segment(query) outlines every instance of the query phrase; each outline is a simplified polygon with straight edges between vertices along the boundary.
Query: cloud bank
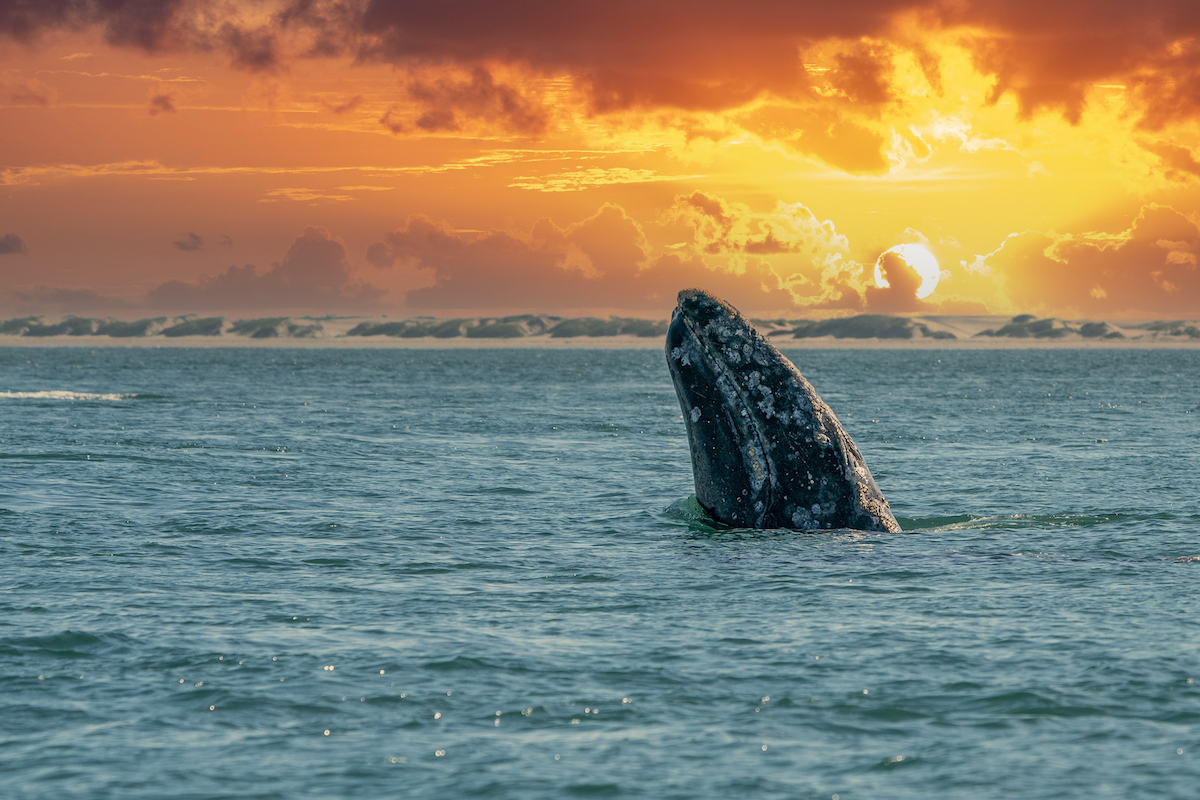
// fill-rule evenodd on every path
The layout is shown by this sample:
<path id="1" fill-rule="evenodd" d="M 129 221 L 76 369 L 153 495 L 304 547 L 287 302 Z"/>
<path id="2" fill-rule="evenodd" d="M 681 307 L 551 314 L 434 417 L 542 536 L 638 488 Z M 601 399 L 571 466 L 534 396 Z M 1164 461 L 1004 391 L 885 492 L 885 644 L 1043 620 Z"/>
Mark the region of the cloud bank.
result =
<path id="1" fill-rule="evenodd" d="M 261 275 L 254 265 L 233 266 L 220 275 L 195 282 L 167 281 L 152 289 L 146 297 L 148 306 L 165 310 L 308 309 L 319 311 L 366 310 L 376 307 L 384 291 L 352 278 L 343 244 L 323 228 L 309 226 L 292 244 L 283 260 Z"/>

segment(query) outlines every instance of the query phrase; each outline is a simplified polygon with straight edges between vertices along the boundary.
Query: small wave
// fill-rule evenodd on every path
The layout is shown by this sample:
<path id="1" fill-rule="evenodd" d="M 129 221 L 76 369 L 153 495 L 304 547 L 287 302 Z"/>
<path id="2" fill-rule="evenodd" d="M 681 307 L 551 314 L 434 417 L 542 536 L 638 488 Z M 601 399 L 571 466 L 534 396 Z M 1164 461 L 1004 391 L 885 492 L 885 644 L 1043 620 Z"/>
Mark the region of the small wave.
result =
<path id="1" fill-rule="evenodd" d="M 40 399 L 76 401 L 81 400 L 124 400 L 138 398 L 137 394 L 95 393 L 78 392 L 63 390 L 51 390 L 47 391 L 21 392 L 0 391 L 0 399 Z"/>

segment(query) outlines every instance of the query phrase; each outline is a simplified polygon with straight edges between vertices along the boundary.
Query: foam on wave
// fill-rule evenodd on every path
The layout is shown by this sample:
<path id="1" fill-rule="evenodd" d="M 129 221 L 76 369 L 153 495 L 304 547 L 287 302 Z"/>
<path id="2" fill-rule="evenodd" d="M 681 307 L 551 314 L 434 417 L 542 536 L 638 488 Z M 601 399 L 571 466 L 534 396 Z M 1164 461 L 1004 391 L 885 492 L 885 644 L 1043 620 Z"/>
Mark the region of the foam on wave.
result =
<path id="1" fill-rule="evenodd" d="M 46 391 L 22 392 L 0 391 L 0 399 L 42 399 L 75 401 L 82 400 L 123 400 L 136 398 L 136 394 L 98 393 L 77 392 L 65 390 L 48 390 Z"/>

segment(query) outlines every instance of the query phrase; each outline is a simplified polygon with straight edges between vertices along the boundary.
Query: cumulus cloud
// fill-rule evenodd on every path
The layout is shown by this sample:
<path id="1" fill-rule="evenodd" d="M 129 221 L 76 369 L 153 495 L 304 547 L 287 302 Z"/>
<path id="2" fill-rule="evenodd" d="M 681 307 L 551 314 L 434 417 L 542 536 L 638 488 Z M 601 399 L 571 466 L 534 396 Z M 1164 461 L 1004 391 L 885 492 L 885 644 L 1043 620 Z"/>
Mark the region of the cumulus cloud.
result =
<path id="1" fill-rule="evenodd" d="M 8 255 L 26 252 L 28 248 L 22 239 L 14 233 L 8 233 L 0 237 L 0 255 Z"/>
<path id="2" fill-rule="evenodd" d="M 986 257 L 986 266 L 1002 277 L 1012 301 L 1026 308 L 1068 308 L 1095 314 L 1172 313 L 1188 315 L 1200 313 L 1200 272 L 1197 268 L 1197 256 L 1200 252 L 1200 231 L 1194 221 L 1169 206 L 1150 204 L 1143 207 L 1128 229 L 1116 233 L 1098 232 L 1059 235 L 1030 231 L 1010 236 L 999 249 Z"/>
<path id="3" fill-rule="evenodd" d="M 916 293 L 922 282 L 918 274 L 901 259 L 897 253 L 887 252 L 881 258 L 880 267 L 888 286 L 884 287 L 873 285 L 866 287 L 865 292 L 866 307 L 872 312 L 883 313 L 910 313 L 930 310 L 933 305 L 917 298 Z"/>
<path id="4" fill-rule="evenodd" d="M 693 230 L 691 247 L 701 254 L 727 257 L 735 269 L 773 256 L 772 273 L 778 275 L 791 293 L 795 304 L 806 307 L 856 308 L 861 304 L 861 266 L 849 258 L 849 242 L 829 220 L 821 220 L 803 204 L 778 202 L 771 213 L 755 214 L 746 204 L 732 202 L 708 193 L 697 191 L 689 195 L 677 196 L 667 218 L 687 223 Z"/>
<path id="5" fill-rule="evenodd" d="M 640 226 L 619 206 L 607 204 L 585 220 L 563 227 L 548 219 L 539 220 L 527 234 L 495 230 L 479 233 L 461 232 L 421 215 L 410 216 L 405 224 L 368 249 L 367 260 L 379 268 L 405 267 L 429 271 L 434 285 L 407 292 L 407 306 L 413 309 L 596 308 L 666 311 L 673 303 L 678 289 L 700 285 L 747 309 L 785 309 L 794 307 L 798 300 L 792 289 L 798 280 L 785 281 L 761 257 L 748 258 L 735 265 L 710 264 L 698 253 L 653 253 Z M 851 305 L 857 306 L 857 295 L 852 295 Z"/>
<path id="6" fill-rule="evenodd" d="M 353 280 L 343 244 L 322 227 L 307 227 L 302 235 L 294 241 L 283 260 L 261 275 L 254 265 L 233 266 L 220 275 L 195 282 L 168 281 L 151 290 L 147 297 L 148 304 L 159 309 L 184 310 L 282 309 L 345 310 L 360 310 L 376 306 L 384 290 Z"/>
<path id="7" fill-rule="evenodd" d="M 183 252 L 193 252 L 203 249 L 204 243 L 202 237 L 193 232 L 189 232 L 181 235 L 180 239 L 173 242 L 174 247 Z"/>

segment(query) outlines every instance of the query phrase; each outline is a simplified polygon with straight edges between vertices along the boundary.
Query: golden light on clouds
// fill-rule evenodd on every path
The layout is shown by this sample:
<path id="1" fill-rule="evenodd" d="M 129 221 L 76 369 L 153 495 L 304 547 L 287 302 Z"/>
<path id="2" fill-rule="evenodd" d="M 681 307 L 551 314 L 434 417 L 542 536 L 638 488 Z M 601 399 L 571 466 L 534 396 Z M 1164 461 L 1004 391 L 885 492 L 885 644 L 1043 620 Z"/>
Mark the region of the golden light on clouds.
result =
<path id="1" fill-rule="evenodd" d="M 610 3 L 602 7 L 543 2 L 414 4 L 381 0 L 146 0 L 0 6 L 0 253 L 0 308 L 57 311 L 277 308 L 327 310 L 604 309 L 663 314 L 680 286 L 708 286 L 748 309 L 814 315 L 867 311 L 1141 316 L 1199 313 L 1200 21 L 1182 1 L 1089 9 L 1084 27 L 1074 5 L 1024 2 L 897 3 Z M 897 285 L 890 258 L 919 276 L 908 296 Z"/>
<path id="2" fill-rule="evenodd" d="M 900 244 L 889 248 L 877 259 L 874 269 L 874 277 L 875 285 L 880 288 L 891 288 L 884 271 L 884 257 L 889 254 L 897 255 L 904 266 L 914 271 L 921 280 L 915 292 L 915 298 L 922 299 L 929 297 L 936 289 L 941 273 L 941 269 L 934 255 L 926 248 L 918 244 Z"/>

